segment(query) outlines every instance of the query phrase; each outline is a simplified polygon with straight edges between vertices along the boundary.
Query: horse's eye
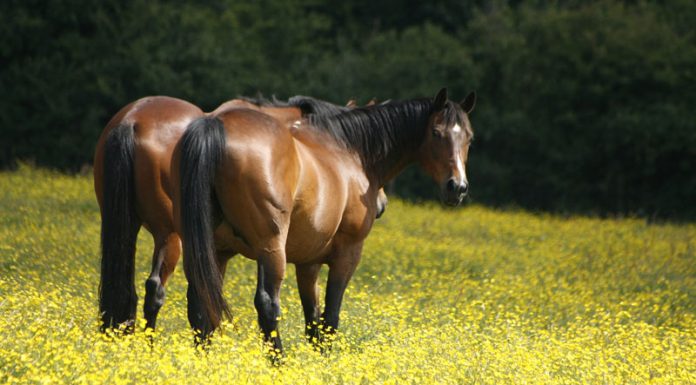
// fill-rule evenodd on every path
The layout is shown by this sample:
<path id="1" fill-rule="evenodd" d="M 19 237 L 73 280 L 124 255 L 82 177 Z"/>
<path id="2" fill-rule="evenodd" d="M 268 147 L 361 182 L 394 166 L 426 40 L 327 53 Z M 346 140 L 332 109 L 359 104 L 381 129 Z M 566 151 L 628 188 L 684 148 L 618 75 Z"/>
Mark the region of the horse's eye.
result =
<path id="1" fill-rule="evenodd" d="M 443 132 L 437 129 L 433 129 L 432 132 L 432 136 L 435 138 L 442 138 L 443 136 Z"/>

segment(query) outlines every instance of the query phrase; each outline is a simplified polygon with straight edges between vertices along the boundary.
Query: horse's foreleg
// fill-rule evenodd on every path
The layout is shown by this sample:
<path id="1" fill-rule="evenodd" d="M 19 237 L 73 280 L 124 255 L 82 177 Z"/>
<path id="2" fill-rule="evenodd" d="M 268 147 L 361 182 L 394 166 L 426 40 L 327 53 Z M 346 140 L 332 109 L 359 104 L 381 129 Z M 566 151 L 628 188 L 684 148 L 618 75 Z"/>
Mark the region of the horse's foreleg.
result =
<path id="1" fill-rule="evenodd" d="M 318 302 L 318 291 L 317 282 L 318 276 L 321 266 L 320 264 L 309 264 L 307 265 L 296 265 L 296 271 L 298 288 L 304 313 L 306 327 L 305 332 L 308 339 L 312 342 L 318 342 L 319 334 L 319 324 L 320 310 Z"/>
<path id="2" fill-rule="evenodd" d="M 339 323 L 339 314 L 345 290 L 358 264 L 360 259 L 362 247 L 362 241 L 360 243 L 337 249 L 333 257 L 329 263 L 329 273 L 325 299 L 325 309 L 322 315 L 322 328 L 325 333 L 332 334 L 337 330 Z"/>
<path id="3" fill-rule="evenodd" d="M 146 321 L 146 328 L 155 328 L 157 316 L 164 302 L 165 296 L 165 286 L 169 277 L 173 272 L 180 257 L 181 253 L 181 241 L 179 237 L 176 233 L 172 232 L 162 241 L 156 240 L 156 247 L 154 251 L 152 268 L 151 273 L 145 283 L 146 291 L 144 307 L 144 313 Z"/>
<path id="4" fill-rule="evenodd" d="M 258 313 L 258 320 L 266 342 L 270 344 L 275 354 L 280 354 L 282 351 L 282 344 L 281 339 L 278 333 L 278 322 L 280 318 L 280 288 L 284 277 L 286 264 L 284 252 L 277 250 L 264 252 L 257 260 L 258 274 L 257 288 L 254 303 Z"/>

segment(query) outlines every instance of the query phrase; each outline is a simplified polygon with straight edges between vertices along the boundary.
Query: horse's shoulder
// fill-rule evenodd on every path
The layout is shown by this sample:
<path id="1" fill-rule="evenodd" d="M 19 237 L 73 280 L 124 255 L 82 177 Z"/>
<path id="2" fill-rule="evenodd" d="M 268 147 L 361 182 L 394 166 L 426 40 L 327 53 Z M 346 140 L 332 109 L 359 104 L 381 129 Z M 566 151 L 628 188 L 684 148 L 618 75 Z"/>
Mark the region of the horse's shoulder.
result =
<path id="1" fill-rule="evenodd" d="M 364 239 L 368 234 L 374 222 L 376 215 L 376 196 L 369 187 L 369 182 L 363 174 L 350 179 L 347 186 L 349 191 L 345 208 L 339 230 L 343 233 L 352 236 L 357 240 Z"/>

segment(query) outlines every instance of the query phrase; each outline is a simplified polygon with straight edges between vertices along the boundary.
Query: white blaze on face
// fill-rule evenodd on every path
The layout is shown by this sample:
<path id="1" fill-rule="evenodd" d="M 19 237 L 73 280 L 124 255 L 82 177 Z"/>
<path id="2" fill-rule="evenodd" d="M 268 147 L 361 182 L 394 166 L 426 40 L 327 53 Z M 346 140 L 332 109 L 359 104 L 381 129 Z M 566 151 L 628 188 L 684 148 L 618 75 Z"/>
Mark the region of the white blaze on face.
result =
<path id="1" fill-rule="evenodd" d="M 463 163 L 461 155 L 461 152 L 457 151 L 456 156 L 455 154 L 455 159 L 457 171 L 460 177 L 461 178 L 460 183 L 465 182 L 467 181 L 466 172 Z"/>
<path id="2" fill-rule="evenodd" d="M 466 174 L 461 155 L 461 151 L 456 150 L 455 153 L 455 165 L 460 178 L 460 183 L 467 181 Z M 452 133 L 459 133 L 463 130 L 459 124 L 455 124 L 452 129 Z"/>

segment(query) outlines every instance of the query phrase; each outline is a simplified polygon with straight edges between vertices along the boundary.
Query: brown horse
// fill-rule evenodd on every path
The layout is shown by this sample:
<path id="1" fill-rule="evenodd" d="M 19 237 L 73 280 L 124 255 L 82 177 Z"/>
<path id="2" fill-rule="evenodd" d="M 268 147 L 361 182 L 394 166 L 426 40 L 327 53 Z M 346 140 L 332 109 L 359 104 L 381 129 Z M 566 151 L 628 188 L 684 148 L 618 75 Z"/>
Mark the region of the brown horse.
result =
<path id="1" fill-rule="evenodd" d="M 181 254 L 181 240 L 174 229 L 171 197 L 173 188 L 170 176 L 170 162 L 174 148 L 190 121 L 205 115 L 197 106 L 182 100 L 168 97 L 157 96 L 140 99 L 126 106 L 113 117 L 102 132 L 95 150 L 94 167 L 94 185 L 102 216 L 101 241 L 102 250 L 100 292 L 100 311 L 103 329 L 113 326 L 123 325 L 127 331 L 132 331 L 137 300 L 134 282 L 134 261 L 136 237 L 142 225 L 153 235 L 155 244 L 150 275 L 146 282 L 144 313 L 148 327 L 154 328 L 157 316 L 165 297 L 164 287 Z M 217 114 L 229 108 L 247 108 L 261 111 L 272 116 L 288 127 L 307 114 L 335 114 L 347 108 L 308 97 L 296 96 L 287 102 L 269 101 L 262 99 L 237 99 L 226 102 L 211 114 Z"/>
<path id="2" fill-rule="evenodd" d="M 468 189 L 464 167 L 473 133 L 467 116 L 475 105 L 475 94 L 469 94 L 460 105 L 449 101 L 445 88 L 432 99 L 419 99 L 360 108 L 332 116 L 315 116 L 304 120 L 302 129 L 290 131 L 266 115 L 250 110 L 228 110 L 193 121 L 177 146 L 172 163 L 172 176 L 180 189 L 174 190 L 175 223 L 183 239 L 185 272 L 189 283 L 187 293 L 189 322 L 198 333 L 197 340 L 206 339 L 230 311 L 222 294 L 222 281 L 229 256 L 239 253 L 257 262 L 257 287 L 254 302 L 265 341 L 277 352 L 283 350 L 278 330 L 280 311 L 280 289 L 288 261 L 296 265 L 297 281 L 305 318 L 307 336 L 313 339 L 337 329 L 344 291 L 360 259 L 363 243 L 375 220 L 378 190 L 410 163 L 417 162 L 440 184 L 442 201 L 450 205 L 460 204 Z M 324 312 L 320 313 L 316 278 L 323 263 L 329 266 Z"/>

